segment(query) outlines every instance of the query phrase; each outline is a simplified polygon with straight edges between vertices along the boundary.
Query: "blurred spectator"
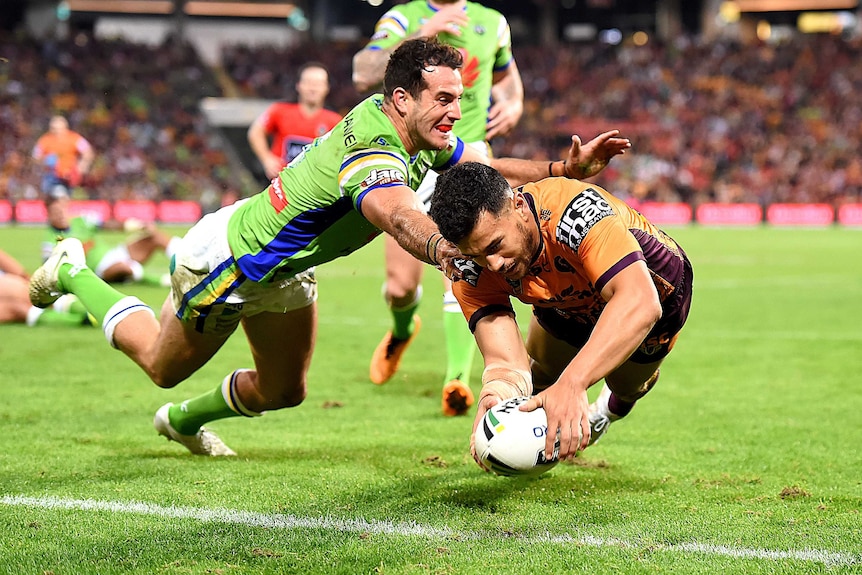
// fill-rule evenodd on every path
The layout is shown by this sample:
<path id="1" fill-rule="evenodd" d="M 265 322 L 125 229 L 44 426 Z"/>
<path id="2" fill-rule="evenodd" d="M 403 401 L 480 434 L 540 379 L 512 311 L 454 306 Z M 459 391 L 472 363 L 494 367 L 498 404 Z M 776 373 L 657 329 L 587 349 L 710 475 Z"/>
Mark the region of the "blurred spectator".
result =
<path id="1" fill-rule="evenodd" d="M 189 45 L 170 38 L 156 48 L 118 40 L 100 40 L 79 31 L 66 40 L 37 40 L 24 36 L 0 37 L 0 54 L 7 60 L 0 63 L 0 198 L 32 198 L 40 176 L 32 166 L 20 163 L 20 154 L 33 147 L 37 137 L 52 115 L 64 115 L 71 124 L 79 128 L 98 152 L 87 177 L 86 195 L 106 200 L 175 198 L 199 201 L 206 190 L 243 195 L 258 190 L 242 189 L 242 182 L 230 171 L 226 157 L 198 110 L 201 98 L 222 95 L 215 78 Z"/>
<path id="2" fill-rule="evenodd" d="M 298 155 L 304 146 L 312 142 L 316 138 L 325 134 L 341 120 L 341 115 L 324 107 L 325 101 L 330 89 L 328 71 L 321 63 L 311 62 L 300 67 L 296 90 L 298 96 L 297 103 L 283 102 L 274 102 L 252 123 L 246 135 L 250 146 L 263 167 L 267 180 L 276 177 L 283 167 Z"/>
<path id="3" fill-rule="evenodd" d="M 80 134 L 70 129 L 67 119 L 60 115 L 51 116 L 48 132 L 39 137 L 32 151 L 33 158 L 40 163 L 43 173 L 41 188 L 43 194 L 67 193 L 73 188 L 79 185 L 91 166 L 94 158 L 94 152 L 89 142 Z M 56 188 L 61 188 L 61 192 L 57 192 Z"/>

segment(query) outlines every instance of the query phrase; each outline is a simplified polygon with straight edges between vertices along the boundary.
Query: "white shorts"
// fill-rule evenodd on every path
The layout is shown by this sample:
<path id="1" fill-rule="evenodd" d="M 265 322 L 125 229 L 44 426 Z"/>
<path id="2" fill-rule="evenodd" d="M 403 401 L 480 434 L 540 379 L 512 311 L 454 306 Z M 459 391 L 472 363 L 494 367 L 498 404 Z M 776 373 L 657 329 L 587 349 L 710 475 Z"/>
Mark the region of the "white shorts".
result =
<path id="1" fill-rule="evenodd" d="M 102 278 L 106 270 L 115 264 L 120 263 L 133 267 L 136 262 L 132 259 L 126 245 L 122 244 L 111 249 L 101 258 L 93 271 L 95 272 L 98 277 Z"/>
<path id="2" fill-rule="evenodd" d="M 242 317 L 265 312 L 284 313 L 309 306 L 317 300 L 318 292 L 313 268 L 281 281 L 260 283 L 248 280 L 238 268 L 227 243 L 227 225 L 230 217 L 244 199 L 204 217 L 190 229 L 179 244 L 171 265 L 171 297 L 177 317 L 186 322 L 195 322 L 195 330 L 204 333 L 228 334 L 234 330 Z"/>

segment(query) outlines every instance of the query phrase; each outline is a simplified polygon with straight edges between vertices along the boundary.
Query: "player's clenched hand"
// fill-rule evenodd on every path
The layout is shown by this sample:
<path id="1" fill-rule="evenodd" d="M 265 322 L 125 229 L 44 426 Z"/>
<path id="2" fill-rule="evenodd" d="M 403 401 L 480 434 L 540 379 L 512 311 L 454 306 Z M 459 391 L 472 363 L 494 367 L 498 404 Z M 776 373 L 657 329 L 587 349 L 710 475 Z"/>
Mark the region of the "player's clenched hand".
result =
<path id="1" fill-rule="evenodd" d="M 612 130 L 603 133 L 583 145 L 578 135 L 573 135 L 569 154 L 565 161 L 565 173 L 566 177 L 577 179 L 588 178 L 598 173 L 607 166 L 612 157 L 623 154 L 631 147 L 631 142 L 626 138 L 617 137 L 620 130 Z"/>
<path id="2" fill-rule="evenodd" d="M 442 7 L 430 18 L 425 22 L 420 31 L 420 36 L 433 36 L 439 33 L 445 32 L 455 36 L 460 36 L 463 28 L 467 27 L 469 20 L 462 5 L 456 3 Z"/>
<path id="3" fill-rule="evenodd" d="M 456 264 L 456 260 L 465 258 L 455 245 L 446 240 L 442 240 L 437 244 L 435 253 L 438 263 L 438 267 L 451 281 L 459 281 L 462 277 L 462 272 Z"/>
<path id="4" fill-rule="evenodd" d="M 519 407 L 523 411 L 532 411 L 539 407 L 543 407 L 547 417 L 547 427 L 545 451 L 545 456 L 549 461 L 553 456 L 556 441 L 559 436 L 559 459 L 575 458 L 577 452 L 586 448 L 590 438 L 589 413 L 589 403 L 586 390 L 574 392 L 570 387 L 558 383 L 541 392 Z"/>

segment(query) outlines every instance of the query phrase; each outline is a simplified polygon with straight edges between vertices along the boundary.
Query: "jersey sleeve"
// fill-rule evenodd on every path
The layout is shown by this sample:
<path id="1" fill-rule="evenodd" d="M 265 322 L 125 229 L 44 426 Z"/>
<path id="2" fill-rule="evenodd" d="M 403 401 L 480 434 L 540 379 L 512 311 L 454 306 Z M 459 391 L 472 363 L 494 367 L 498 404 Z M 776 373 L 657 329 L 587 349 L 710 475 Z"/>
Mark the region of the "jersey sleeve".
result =
<path id="1" fill-rule="evenodd" d="M 513 60 L 511 36 L 510 27 L 505 17 L 501 15 L 497 31 L 497 50 L 494 65 L 495 72 L 507 69 Z"/>
<path id="2" fill-rule="evenodd" d="M 463 141 L 458 137 L 450 132 L 449 141 L 449 145 L 444 149 L 438 152 L 432 165 L 432 168 L 437 171 L 443 171 L 457 164 L 461 159 L 464 153 L 465 145 Z"/>
<path id="3" fill-rule="evenodd" d="M 91 150 L 92 147 L 88 140 L 82 136 L 78 135 L 76 139 L 75 146 L 76 150 L 81 154 L 83 154 Z"/>
<path id="4" fill-rule="evenodd" d="M 475 331 L 478 321 L 487 316 L 497 313 L 515 314 L 510 298 L 510 294 L 504 285 L 500 284 L 500 278 L 494 273 L 483 273 L 483 269 L 474 262 L 462 260 L 457 264 L 463 276 L 463 280 L 452 283 L 452 290 L 460 306 L 471 331 Z"/>
<path id="5" fill-rule="evenodd" d="M 575 196 L 564 210 L 557 225 L 556 238 L 559 243 L 573 250 L 581 261 L 589 280 L 599 292 L 618 272 L 636 261 L 645 259 L 641 246 L 629 230 L 621 216 L 614 210 L 611 204 L 599 190 L 594 187 L 587 187 Z"/>
<path id="6" fill-rule="evenodd" d="M 343 160 L 338 173 L 338 183 L 340 192 L 342 196 L 350 197 L 356 209 L 361 210 L 361 203 L 366 194 L 370 191 L 382 188 L 403 185 L 407 185 L 408 177 L 408 171 L 406 159 L 394 150 L 386 148 L 368 148 L 355 151 L 346 155 Z"/>
<path id="7" fill-rule="evenodd" d="M 369 42 L 365 49 L 378 50 L 391 48 L 401 41 L 408 35 L 409 21 L 407 17 L 400 11 L 394 8 L 386 12 L 378 21 L 375 26 L 374 32 Z"/>

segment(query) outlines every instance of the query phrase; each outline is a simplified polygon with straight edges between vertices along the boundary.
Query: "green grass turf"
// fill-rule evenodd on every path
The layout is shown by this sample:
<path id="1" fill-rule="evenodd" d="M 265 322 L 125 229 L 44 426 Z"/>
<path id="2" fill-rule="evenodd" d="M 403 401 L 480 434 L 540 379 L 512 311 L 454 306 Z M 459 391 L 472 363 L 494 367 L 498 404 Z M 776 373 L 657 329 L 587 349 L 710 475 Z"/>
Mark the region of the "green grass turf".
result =
<path id="1" fill-rule="evenodd" d="M 320 328 L 307 399 L 301 406 L 252 420 L 227 419 L 211 425 L 240 456 L 215 460 L 194 457 L 154 433 L 151 416 L 160 405 L 211 390 L 233 368 L 252 365 L 242 334 L 236 334 L 210 364 L 173 390 L 159 390 L 121 353 L 109 348 L 100 330 L 0 326 L 3 401 L 0 414 L 0 574 L 167 573 L 329 573 L 450 574 L 473 573 L 862 573 L 862 424 L 862 327 L 862 279 L 859 230 L 711 229 L 692 227 L 668 230 L 684 245 L 695 266 L 695 301 L 690 319 L 654 390 L 595 447 L 537 479 L 500 478 L 481 472 L 467 453 L 472 418 L 445 418 L 438 412 L 444 358 L 437 272 L 426 273 L 423 329 L 394 379 L 382 387 L 367 382 L 367 361 L 388 323 L 380 292 L 383 275 L 381 242 L 320 269 Z M 40 229 L 0 227 L 0 245 L 33 269 L 37 264 Z M 128 290 L 157 308 L 164 299 L 164 289 L 135 286 Z M 160 272 L 166 260 L 157 257 L 147 268 Z M 481 369 L 474 365 L 474 389 Z"/>

